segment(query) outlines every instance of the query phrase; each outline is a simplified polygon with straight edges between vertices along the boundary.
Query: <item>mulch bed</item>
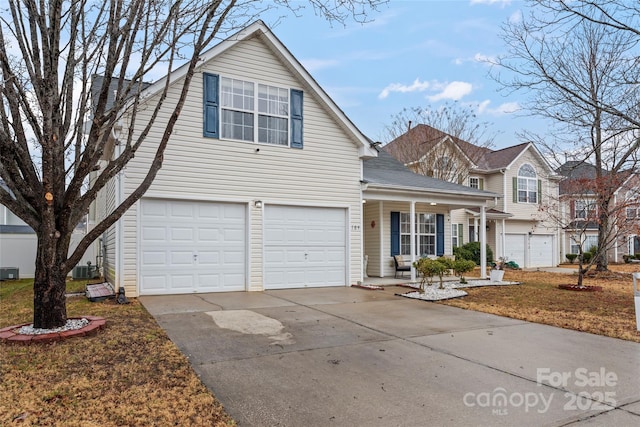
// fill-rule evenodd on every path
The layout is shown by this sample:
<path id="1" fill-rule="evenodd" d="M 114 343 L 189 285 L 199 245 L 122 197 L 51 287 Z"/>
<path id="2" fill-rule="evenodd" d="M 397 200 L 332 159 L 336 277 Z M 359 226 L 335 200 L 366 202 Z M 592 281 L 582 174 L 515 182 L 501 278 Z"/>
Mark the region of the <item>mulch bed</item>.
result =
<path id="1" fill-rule="evenodd" d="M 562 285 L 558 285 L 559 290 L 560 289 L 573 291 L 586 292 L 598 292 L 602 291 L 602 287 L 600 286 L 588 286 L 582 285 L 582 286 L 570 284 L 566 284 Z"/>

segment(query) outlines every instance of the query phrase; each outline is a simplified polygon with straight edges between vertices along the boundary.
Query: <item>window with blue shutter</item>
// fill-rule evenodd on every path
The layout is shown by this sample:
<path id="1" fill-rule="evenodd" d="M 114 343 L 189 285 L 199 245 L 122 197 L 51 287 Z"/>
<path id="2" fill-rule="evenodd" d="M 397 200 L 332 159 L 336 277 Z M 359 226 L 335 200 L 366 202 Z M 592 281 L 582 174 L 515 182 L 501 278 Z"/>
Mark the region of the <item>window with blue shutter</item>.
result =
<path id="1" fill-rule="evenodd" d="M 391 227 L 390 225 L 391 233 L 391 256 L 400 255 L 400 212 L 391 212 Z"/>
<path id="2" fill-rule="evenodd" d="M 436 256 L 440 256 L 444 255 L 444 241 L 445 237 L 444 222 L 444 214 L 437 214 L 436 217 Z"/>
<path id="3" fill-rule="evenodd" d="M 203 73 L 203 96 L 204 124 L 203 135 L 206 137 L 219 138 L 219 101 L 218 86 L 219 76 L 214 74 Z"/>
<path id="4" fill-rule="evenodd" d="M 291 114 L 291 140 L 290 147 L 302 149 L 303 147 L 303 92 L 299 90 L 291 89 L 291 108 L 290 106 Z"/>

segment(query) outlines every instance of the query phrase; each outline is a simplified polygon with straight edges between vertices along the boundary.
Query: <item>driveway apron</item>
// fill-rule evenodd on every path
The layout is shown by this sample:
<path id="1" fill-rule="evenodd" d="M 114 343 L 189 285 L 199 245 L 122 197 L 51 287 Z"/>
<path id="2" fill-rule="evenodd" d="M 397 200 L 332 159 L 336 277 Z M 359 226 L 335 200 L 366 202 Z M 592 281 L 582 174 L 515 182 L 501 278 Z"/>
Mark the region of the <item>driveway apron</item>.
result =
<path id="1" fill-rule="evenodd" d="M 388 287 L 384 292 L 352 288 L 327 288 L 141 297 L 141 301 L 189 360 L 197 373 L 240 426 L 434 426 L 640 425 L 640 344 L 542 325 L 395 296 L 402 288 Z"/>

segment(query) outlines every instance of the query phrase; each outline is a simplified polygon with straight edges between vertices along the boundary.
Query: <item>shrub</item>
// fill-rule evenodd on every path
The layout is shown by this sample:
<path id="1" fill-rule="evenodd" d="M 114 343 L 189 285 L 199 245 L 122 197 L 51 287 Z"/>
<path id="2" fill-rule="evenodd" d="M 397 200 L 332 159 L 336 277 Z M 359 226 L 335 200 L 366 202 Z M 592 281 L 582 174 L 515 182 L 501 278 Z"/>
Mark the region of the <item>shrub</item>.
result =
<path id="1" fill-rule="evenodd" d="M 583 263 L 589 263 L 591 260 L 593 256 L 594 255 L 590 252 L 585 252 L 584 254 L 583 252 L 582 259 Z"/>
<path id="2" fill-rule="evenodd" d="M 569 253 L 565 255 L 567 259 L 568 259 L 571 264 L 573 264 L 575 260 L 578 256 L 578 254 Z"/>
<path id="3" fill-rule="evenodd" d="M 474 261 L 461 259 L 456 259 L 453 263 L 453 270 L 456 275 L 460 278 L 460 283 L 466 283 L 466 279 L 463 277 L 465 273 L 472 271 L 476 265 Z"/>
<path id="4" fill-rule="evenodd" d="M 470 242 L 460 247 L 454 248 L 454 254 L 456 257 L 456 259 L 462 259 L 475 261 L 476 265 L 480 265 L 480 242 Z M 487 264 L 491 264 L 493 261 L 493 253 L 489 245 L 486 245 L 486 260 Z"/>
<path id="5" fill-rule="evenodd" d="M 420 285 L 420 292 L 424 292 L 424 284 L 427 283 L 430 287 L 432 284 L 432 277 L 437 276 L 440 278 L 440 288 L 443 288 L 443 276 L 448 273 L 449 267 L 439 260 L 430 259 L 425 257 L 418 260 L 413 263 L 414 268 L 420 273 L 422 277 Z"/>
<path id="6" fill-rule="evenodd" d="M 633 255 L 623 255 L 623 259 L 625 263 L 630 263 L 632 259 L 635 259 L 635 256 Z"/>

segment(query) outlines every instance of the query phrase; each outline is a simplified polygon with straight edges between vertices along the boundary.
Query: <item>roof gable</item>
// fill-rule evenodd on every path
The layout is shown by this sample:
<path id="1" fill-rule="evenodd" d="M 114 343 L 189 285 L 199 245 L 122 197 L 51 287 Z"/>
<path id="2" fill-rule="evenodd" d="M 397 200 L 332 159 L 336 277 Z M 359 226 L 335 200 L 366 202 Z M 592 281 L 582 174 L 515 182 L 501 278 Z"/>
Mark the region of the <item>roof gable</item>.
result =
<path id="1" fill-rule="evenodd" d="M 323 103 L 326 109 L 345 131 L 352 135 L 359 146 L 359 155 L 365 158 L 377 156 L 377 150 L 372 146 L 372 141 L 363 134 L 320 86 L 308 72 L 266 25 L 263 21 L 258 20 L 201 54 L 199 67 L 208 62 L 213 60 L 223 53 L 240 45 L 242 41 L 257 37 L 279 58 L 280 58 L 301 83 L 305 90 L 310 92 Z M 167 75 L 152 84 L 143 92 L 143 96 L 151 96 L 162 89 Z M 172 72 L 170 76 L 171 81 L 176 81 L 185 75 L 189 64 L 185 64 Z"/>
<path id="2" fill-rule="evenodd" d="M 387 152 L 406 165 L 424 158 L 428 153 L 444 142 L 449 141 L 459 149 L 472 164 L 477 172 L 487 172 L 502 169 L 509 169 L 527 150 L 531 150 L 547 168 L 549 173 L 553 174 L 553 169 L 532 142 L 523 143 L 497 150 L 493 150 L 475 145 L 427 125 L 421 124 L 410 129 L 404 134 L 396 138 L 384 147 Z"/>

